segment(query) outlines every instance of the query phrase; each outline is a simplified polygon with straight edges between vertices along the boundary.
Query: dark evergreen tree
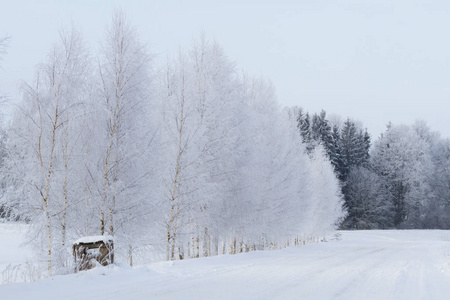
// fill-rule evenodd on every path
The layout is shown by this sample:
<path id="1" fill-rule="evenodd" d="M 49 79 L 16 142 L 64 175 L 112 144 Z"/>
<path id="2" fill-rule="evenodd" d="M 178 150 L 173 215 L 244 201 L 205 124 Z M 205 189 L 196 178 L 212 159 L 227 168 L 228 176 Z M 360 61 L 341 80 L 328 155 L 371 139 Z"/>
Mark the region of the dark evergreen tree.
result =
<path id="1" fill-rule="evenodd" d="M 331 160 L 334 155 L 335 151 L 335 145 L 333 137 L 332 130 L 326 118 L 326 111 L 322 110 L 319 116 L 319 120 L 321 123 L 320 141 L 321 143 L 324 147 L 330 159 Z"/>
<path id="2" fill-rule="evenodd" d="M 332 132 L 333 144 L 333 151 L 330 155 L 330 160 L 333 166 L 338 177 L 339 179 L 339 171 L 343 164 L 340 145 L 340 131 L 338 126 L 334 124 Z"/>
<path id="3" fill-rule="evenodd" d="M 369 163 L 370 155 L 371 141 L 371 137 L 366 128 L 364 132 L 363 145 L 363 149 L 364 153 L 363 158 L 363 164 L 367 164 Z"/>
<path id="4" fill-rule="evenodd" d="M 298 127 L 303 140 L 303 143 L 305 143 L 306 147 L 308 153 L 311 153 L 314 148 L 313 141 L 312 143 L 311 129 L 311 125 L 309 113 L 304 114 L 302 108 L 300 108 L 299 111 L 297 120 L 298 124 L 297 127 Z"/>
<path id="5" fill-rule="evenodd" d="M 341 131 L 340 146 L 342 162 L 341 166 L 339 170 L 339 178 L 341 182 L 345 182 L 347 178 L 350 171 L 351 166 L 357 166 L 358 146 L 359 142 L 355 124 L 348 119 L 347 119 Z"/>
<path id="6" fill-rule="evenodd" d="M 344 185 L 350 169 L 353 166 L 368 165 L 370 145 L 370 136 L 367 131 L 357 130 L 356 124 L 348 119 L 341 130 L 335 125 L 332 129 L 326 117 L 326 113 L 323 109 L 319 114 L 314 114 L 310 120 L 309 114 L 300 109 L 297 118 L 299 130 L 302 136 L 308 152 L 310 154 L 317 144 L 321 144 L 324 148 L 329 158 L 340 181 Z"/>
<path id="7" fill-rule="evenodd" d="M 340 129 L 336 124 L 332 129 L 326 117 L 326 113 L 323 109 L 320 114 L 316 114 L 310 119 L 309 114 L 300 109 L 298 115 L 298 127 L 309 154 L 319 144 L 324 148 L 334 168 L 335 173 L 340 182 L 345 201 L 345 206 L 350 213 L 342 226 L 346 228 L 385 228 L 390 226 L 388 220 L 383 221 L 381 216 L 387 216 L 387 213 L 379 213 L 384 210 L 374 208 L 374 202 L 381 204 L 380 194 L 373 191 L 367 191 L 367 184 L 360 180 L 362 178 L 369 180 L 373 183 L 380 184 L 374 178 L 376 174 L 371 174 L 369 163 L 369 152 L 371 145 L 371 141 L 369 132 L 358 129 L 355 123 L 348 118 Z M 351 170 L 359 170 L 352 177 L 350 183 L 348 180 Z M 377 221 L 375 215 L 379 215 L 379 219 Z"/>
<path id="8" fill-rule="evenodd" d="M 393 209 L 392 204 L 389 200 L 387 191 L 383 181 L 376 173 L 364 167 L 360 166 L 351 168 L 346 184 L 346 206 L 348 215 L 341 227 L 348 229 L 383 229 L 393 227 Z"/>
<path id="9" fill-rule="evenodd" d="M 319 115 L 315 114 L 313 117 L 311 127 L 311 134 L 313 143 L 322 145 L 331 161 L 332 161 L 336 151 L 335 143 L 333 135 L 332 130 L 326 118 L 326 113 L 323 109 Z"/>

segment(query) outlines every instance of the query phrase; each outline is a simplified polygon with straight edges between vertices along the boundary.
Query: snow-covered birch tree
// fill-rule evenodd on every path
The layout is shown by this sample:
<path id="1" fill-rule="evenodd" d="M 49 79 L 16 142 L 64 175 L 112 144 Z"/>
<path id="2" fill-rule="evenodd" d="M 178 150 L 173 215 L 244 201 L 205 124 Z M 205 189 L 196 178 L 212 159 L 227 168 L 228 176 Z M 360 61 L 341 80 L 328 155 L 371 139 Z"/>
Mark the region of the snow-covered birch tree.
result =
<path id="1" fill-rule="evenodd" d="M 151 67 L 152 59 L 136 30 L 131 25 L 124 12 L 118 10 L 113 13 L 112 22 L 106 31 L 105 38 L 101 45 L 98 73 L 99 82 L 97 107 L 99 110 L 95 120 L 94 135 L 95 141 L 91 148 L 96 152 L 91 158 L 94 162 L 92 166 L 93 182 L 100 194 L 98 217 L 98 233 L 121 236 L 120 241 L 126 244 L 131 263 L 133 249 L 149 227 L 144 221 L 149 215 L 152 208 L 149 204 L 152 200 L 152 179 L 156 179 L 156 171 L 150 163 L 154 157 L 155 149 L 154 139 L 157 130 L 157 126 L 153 119 L 157 117 L 157 104 L 152 94 L 152 86 Z"/>
<path id="2" fill-rule="evenodd" d="M 180 211 L 186 210 L 187 204 L 182 201 L 188 191 L 181 191 L 182 187 L 189 187 L 194 185 L 184 184 L 184 182 L 188 176 L 189 167 L 192 163 L 192 158 L 189 157 L 191 150 L 199 125 L 195 118 L 195 113 L 196 109 L 192 103 L 192 85 L 189 83 L 191 79 L 187 70 L 188 66 L 184 55 L 180 53 L 178 60 L 172 66 L 168 64 L 164 75 L 165 75 L 163 94 L 164 100 L 162 114 L 164 142 L 163 145 L 166 150 L 164 154 L 165 166 L 163 176 L 164 191 L 162 193 L 164 207 L 167 207 L 167 211 L 162 214 L 166 217 L 164 222 L 166 234 L 165 237 L 165 256 L 166 260 L 173 260 L 175 257 L 175 248 L 177 244 L 177 235 L 181 220 Z"/>
<path id="3" fill-rule="evenodd" d="M 115 11 L 110 25 L 107 30 L 99 60 L 99 68 L 100 88 L 99 86 L 100 115 L 102 126 L 98 136 L 103 155 L 101 155 L 99 166 L 101 170 L 101 202 L 99 216 L 99 233 L 114 235 L 116 231 L 115 226 L 121 223 L 119 219 L 126 215 L 131 206 L 136 205 L 136 187 L 141 184 L 145 174 L 139 173 L 138 162 L 139 157 L 146 148 L 149 128 L 145 128 L 145 118 L 148 111 L 150 78 L 148 73 L 151 59 L 135 30 L 131 25 L 122 11 Z"/>
<path id="4" fill-rule="evenodd" d="M 68 195 L 68 181 L 69 161 L 68 152 L 72 145 L 69 136 L 69 124 L 77 115 L 76 108 L 83 94 L 83 83 L 86 79 L 88 67 L 88 57 L 81 34 L 74 29 L 69 32 L 61 32 L 60 41 L 49 54 L 47 62 L 39 67 L 34 85 L 24 85 L 24 98 L 16 112 L 12 128 L 9 148 L 10 156 L 9 169 L 16 185 L 17 191 L 21 193 L 23 212 L 35 225 L 33 229 L 37 237 L 45 235 L 48 273 L 52 273 L 53 262 L 52 258 L 56 237 L 60 237 L 58 245 L 65 244 L 67 224 L 66 220 L 67 206 L 70 205 Z"/>

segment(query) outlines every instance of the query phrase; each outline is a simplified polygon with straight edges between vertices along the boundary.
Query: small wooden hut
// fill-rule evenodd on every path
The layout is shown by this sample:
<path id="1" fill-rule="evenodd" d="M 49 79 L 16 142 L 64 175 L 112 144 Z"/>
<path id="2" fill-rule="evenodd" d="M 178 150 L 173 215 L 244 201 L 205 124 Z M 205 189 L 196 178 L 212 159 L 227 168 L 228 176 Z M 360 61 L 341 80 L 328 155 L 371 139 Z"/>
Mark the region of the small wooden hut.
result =
<path id="1" fill-rule="evenodd" d="M 84 270 L 92 269 L 99 264 L 105 266 L 114 263 L 114 241 L 112 236 L 87 236 L 79 239 L 73 243 L 73 253 L 75 264 L 76 272 Z"/>

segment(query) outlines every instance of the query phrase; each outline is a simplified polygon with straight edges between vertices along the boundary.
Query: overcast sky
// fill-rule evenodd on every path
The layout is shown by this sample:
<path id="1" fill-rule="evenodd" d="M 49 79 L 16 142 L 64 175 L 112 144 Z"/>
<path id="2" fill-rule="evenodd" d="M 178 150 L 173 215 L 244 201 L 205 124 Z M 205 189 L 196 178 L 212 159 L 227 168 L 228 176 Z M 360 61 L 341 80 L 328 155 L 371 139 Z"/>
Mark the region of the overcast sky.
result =
<path id="1" fill-rule="evenodd" d="M 36 65 L 44 60 L 53 43 L 57 41 L 59 29 L 72 23 L 80 28 L 94 53 L 115 7 L 121 7 L 132 21 L 144 41 L 148 42 L 153 53 L 162 60 L 182 47 L 188 47 L 192 40 L 202 33 L 223 45 L 225 53 L 250 75 L 270 77 L 276 87 L 279 103 L 284 106 L 301 106 L 312 113 L 324 109 L 329 113 L 357 119 L 363 122 L 376 139 L 388 122 L 410 124 L 417 119 L 424 119 L 433 130 L 440 131 L 443 136 L 450 137 L 450 0 L 345 0 L 252 1 L 248 0 L 232 1 L 166 1 L 46 0 L 2 1 L 0 8 L 0 36 L 8 35 L 12 37 L 8 53 L 1 62 L 0 77 L 0 90 L 7 93 L 13 102 L 19 98 L 18 88 L 20 80 L 32 81 Z"/>

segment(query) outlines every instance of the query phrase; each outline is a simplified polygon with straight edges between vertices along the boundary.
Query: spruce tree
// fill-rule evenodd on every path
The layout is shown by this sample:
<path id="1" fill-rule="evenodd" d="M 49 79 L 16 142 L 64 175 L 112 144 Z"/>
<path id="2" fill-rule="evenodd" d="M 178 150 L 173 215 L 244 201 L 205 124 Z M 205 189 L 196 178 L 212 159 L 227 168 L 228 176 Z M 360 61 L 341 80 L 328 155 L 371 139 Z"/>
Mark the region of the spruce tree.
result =
<path id="1" fill-rule="evenodd" d="M 356 159 L 358 146 L 358 137 L 356 131 L 356 127 L 354 123 L 347 119 L 341 131 L 341 136 L 340 143 L 342 158 L 342 165 L 340 169 L 339 177 L 341 182 L 345 182 L 347 178 L 350 171 L 351 166 L 356 165 L 357 157 Z"/>
<path id="2" fill-rule="evenodd" d="M 343 166 L 343 162 L 342 157 L 340 145 L 340 133 L 339 129 L 337 125 L 334 125 L 333 128 L 332 132 L 333 144 L 333 150 L 334 150 L 330 156 L 330 160 L 333 166 L 334 166 L 335 172 L 339 179 L 340 170 Z"/>
<path id="3" fill-rule="evenodd" d="M 303 114 L 303 111 L 300 107 L 297 120 L 298 124 L 298 127 L 303 140 L 303 142 L 306 146 L 307 152 L 311 153 L 312 149 L 314 148 L 312 144 L 311 131 L 310 118 L 309 113 Z"/>

